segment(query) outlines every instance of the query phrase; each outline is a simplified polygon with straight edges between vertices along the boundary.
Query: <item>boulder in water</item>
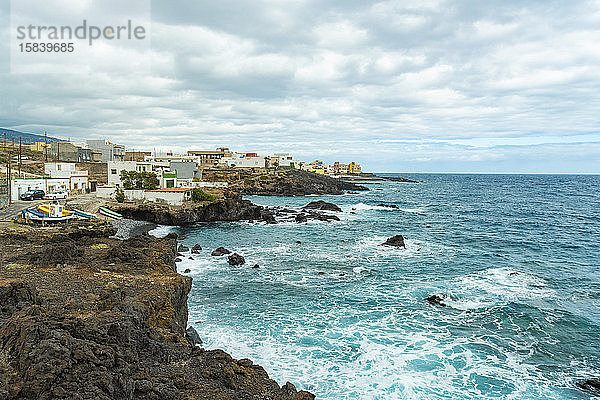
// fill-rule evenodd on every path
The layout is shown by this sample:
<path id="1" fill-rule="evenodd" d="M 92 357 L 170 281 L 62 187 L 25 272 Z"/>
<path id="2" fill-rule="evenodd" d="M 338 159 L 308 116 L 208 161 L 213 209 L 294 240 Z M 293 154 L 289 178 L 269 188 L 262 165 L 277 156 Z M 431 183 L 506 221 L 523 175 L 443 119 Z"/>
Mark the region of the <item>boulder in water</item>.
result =
<path id="1" fill-rule="evenodd" d="M 220 247 L 212 251 L 211 256 L 220 256 L 231 253 L 231 251 L 223 247 Z"/>
<path id="2" fill-rule="evenodd" d="M 592 379 L 587 379 L 578 381 L 576 384 L 579 388 L 594 395 L 600 395 L 600 379 L 596 379 L 590 378 Z"/>
<path id="3" fill-rule="evenodd" d="M 183 260 L 181 258 L 177 257 L 177 259 L 176 257 L 174 261 L 176 262 L 180 262 Z"/>
<path id="4" fill-rule="evenodd" d="M 342 212 L 342 209 L 338 206 L 332 203 L 329 203 L 322 200 L 317 200 L 319 201 L 315 201 L 311 202 L 303 207 L 303 209 L 310 209 L 328 211 Z"/>
<path id="5" fill-rule="evenodd" d="M 298 223 L 303 223 L 308 221 L 307 216 L 305 214 L 301 213 L 297 215 L 296 214 L 295 221 Z"/>
<path id="6" fill-rule="evenodd" d="M 234 253 L 228 257 L 228 263 L 233 266 L 246 264 L 245 263 L 245 261 L 244 257 L 236 253 Z"/>
<path id="7" fill-rule="evenodd" d="M 177 250 L 179 252 L 185 252 L 189 251 L 189 248 L 188 247 L 184 245 L 180 245 Z"/>
<path id="8" fill-rule="evenodd" d="M 447 297 L 446 295 L 435 294 L 426 298 L 425 300 L 431 304 L 443 307 L 447 307 L 447 305 L 445 301 Z"/>
<path id="9" fill-rule="evenodd" d="M 192 271 L 188 268 L 184 270 L 184 273 L 189 273 Z"/>
<path id="10" fill-rule="evenodd" d="M 259 264 L 255 264 L 252 268 L 259 268 L 260 267 Z"/>
<path id="11" fill-rule="evenodd" d="M 400 208 L 396 205 L 390 204 L 384 204 L 382 203 L 377 205 L 380 207 L 383 207 L 388 208 L 396 209 Z"/>
<path id="12" fill-rule="evenodd" d="M 202 249 L 202 248 L 199 244 L 195 244 L 192 248 L 191 250 L 192 254 L 199 254 Z"/>
<path id="13" fill-rule="evenodd" d="M 382 245 L 397 247 L 401 247 L 406 248 L 404 240 L 404 237 L 401 235 L 395 235 L 395 236 L 388 238 Z"/>

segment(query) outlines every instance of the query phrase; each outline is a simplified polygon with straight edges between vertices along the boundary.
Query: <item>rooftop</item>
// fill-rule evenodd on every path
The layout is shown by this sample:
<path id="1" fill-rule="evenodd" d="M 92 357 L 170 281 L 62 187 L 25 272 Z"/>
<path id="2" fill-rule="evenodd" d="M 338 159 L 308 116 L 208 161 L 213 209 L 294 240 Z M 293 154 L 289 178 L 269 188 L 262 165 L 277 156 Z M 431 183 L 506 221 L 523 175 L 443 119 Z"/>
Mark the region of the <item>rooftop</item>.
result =
<path id="1" fill-rule="evenodd" d="M 151 192 L 185 192 L 190 191 L 193 189 L 191 188 L 161 188 L 163 189 L 149 190 Z"/>

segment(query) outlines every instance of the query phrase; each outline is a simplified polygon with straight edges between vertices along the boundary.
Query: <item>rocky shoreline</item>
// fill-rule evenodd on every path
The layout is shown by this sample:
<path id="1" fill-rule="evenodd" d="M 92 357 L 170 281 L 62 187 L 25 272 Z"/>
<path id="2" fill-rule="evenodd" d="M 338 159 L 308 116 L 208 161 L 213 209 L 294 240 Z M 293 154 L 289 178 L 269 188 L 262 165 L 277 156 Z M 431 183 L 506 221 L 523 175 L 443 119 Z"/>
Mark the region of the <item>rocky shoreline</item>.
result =
<path id="1" fill-rule="evenodd" d="M 139 221 L 146 221 L 156 224 L 178 226 L 190 225 L 199 222 L 231 221 L 250 220 L 257 221 L 274 222 L 274 218 L 271 212 L 263 207 L 255 204 L 247 200 L 243 200 L 239 198 L 229 198 L 187 208 L 156 204 L 146 203 L 142 204 L 138 203 L 111 203 L 108 208 L 121 214 L 126 218 Z"/>
<path id="2" fill-rule="evenodd" d="M 232 189 L 244 195 L 279 196 L 331 195 L 339 195 L 349 191 L 366 191 L 370 190 L 366 187 L 327 176 L 298 170 L 289 170 L 284 173 L 276 175 L 262 175 L 256 178 L 251 179 L 247 178 L 232 185 Z"/>
<path id="3" fill-rule="evenodd" d="M 175 234 L 159 239 L 142 234 L 123 241 L 112 237 L 118 232 L 116 228 L 108 224 L 73 223 L 65 227 L 26 227 L 10 225 L 0 231 L 0 399 L 241 399 L 312 400 L 315 396 L 305 391 L 298 392 L 291 382 L 281 386 L 269 379 L 264 369 L 248 360 L 236 360 L 221 350 L 208 351 L 189 343 L 190 331 L 186 337 L 187 317 L 187 296 L 191 286 L 191 278 L 177 274 L 175 270 L 177 238 Z"/>

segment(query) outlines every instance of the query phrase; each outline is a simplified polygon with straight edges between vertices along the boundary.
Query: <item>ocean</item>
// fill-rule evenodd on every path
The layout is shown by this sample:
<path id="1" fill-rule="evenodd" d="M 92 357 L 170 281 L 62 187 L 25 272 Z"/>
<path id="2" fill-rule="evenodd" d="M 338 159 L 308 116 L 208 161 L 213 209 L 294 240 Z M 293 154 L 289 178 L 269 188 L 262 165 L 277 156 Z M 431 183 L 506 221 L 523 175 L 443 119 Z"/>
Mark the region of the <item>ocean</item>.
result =
<path id="1" fill-rule="evenodd" d="M 245 222 L 200 224 L 191 227 L 173 228 L 188 247 L 198 243 L 205 249 L 190 261 L 187 253 L 177 270 L 190 269 L 193 285 L 189 298 L 189 322 L 199 333 L 207 349 L 221 348 L 237 358 L 251 358 L 281 384 L 289 381 L 324 400 L 367 399 L 593 399 L 575 386 L 576 380 L 600 376 L 600 176 L 538 175 L 482 175 L 402 174 L 424 183 L 377 182 L 367 185 L 371 191 L 337 196 L 283 197 L 246 197 L 259 205 L 298 208 L 318 198 L 341 206 L 340 222 L 283 223 L 272 225 Z M 246 257 L 246 265 L 229 267 L 225 257 L 211 257 L 210 252 L 221 245 Z M 398 234 L 405 236 L 406 250 L 380 246 L 388 237 Z M 424 299 L 433 294 L 447 296 L 446 307 L 431 304 Z M 397 209 L 381 207 L 380 203 L 397 205 Z"/>

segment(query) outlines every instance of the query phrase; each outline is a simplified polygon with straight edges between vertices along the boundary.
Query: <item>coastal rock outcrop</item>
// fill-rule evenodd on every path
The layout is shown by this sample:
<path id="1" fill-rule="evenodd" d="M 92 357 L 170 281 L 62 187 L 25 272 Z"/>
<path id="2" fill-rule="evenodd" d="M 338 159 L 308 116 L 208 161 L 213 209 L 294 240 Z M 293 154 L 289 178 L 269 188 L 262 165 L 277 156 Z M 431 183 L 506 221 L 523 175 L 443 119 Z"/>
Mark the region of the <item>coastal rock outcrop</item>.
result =
<path id="1" fill-rule="evenodd" d="M 400 208 L 396 205 L 392 204 L 384 204 L 382 203 L 377 205 L 380 207 L 382 207 L 395 209 L 399 209 Z"/>
<path id="2" fill-rule="evenodd" d="M 111 203 L 110 208 L 127 218 L 151 222 L 158 224 L 180 226 L 193 224 L 199 222 L 234 221 L 250 220 L 272 222 L 274 221 L 274 217 L 270 211 L 261 206 L 256 205 L 249 201 L 236 198 L 228 198 L 205 204 L 199 204 L 195 206 L 187 208 L 177 207 L 166 205 L 146 203 L 142 204 L 134 203 Z"/>
<path id="3" fill-rule="evenodd" d="M 233 185 L 234 189 L 245 195 L 282 196 L 300 196 L 317 194 L 322 195 L 337 195 L 342 194 L 346 191 L 366 191 L 370 189 L 353 183 L 346 182 L 327 176 L 294 169 L 271 175 L 264 175 L 256 179 L 248 177 Z"/>
<path id="4" fill-rule="evenodd" d="M 298 223 L 303 223 L 308 221 L 308 219 L 306 215 L 302 213 L 300 213 L 295 216 L 295 221 Z"/>
<path id="5" fill-rule="evenodd" d="M 3 227 L 0 232 L 0 398 L 5 399 L 48 399 L 71 398 L 110 400 L 115 399 L 236 399 L 313 400 L 314 396 L 287 383 L 281 387 L 268 377 L 264 369 L 246 360 L 236 360 L 221 350 L 208 351 L 190 344 L 198 339 L 191 338 L 187 323 L 187 296 L 191 286 L 191 278 L 179 275 L 173 270 L 176 251 L 176 234 L 159 239 L 144 235 L 126 241 L 110 238 L 103 226 L 72 224 L 61 228 Z M 64 241 L 75 247 L 67 262 L 60 265 L 39 255 L 47 246 Z M 78 240 L 69 239 L 69 233 Z"/>
<path id="6" fill-rule="evenodd" d="M 341 212 L 342 210 L 340 207 L 335 204 L 323 201 L 324 200 L 317 200 L 319 201 L 314 201 L 309 203 L 302 208 L 305 209 L 326 211 L 330 211 Z"/>
<path id="7" fill-rule="evenodd" d="M 433 294 L 435 295 L 431 295 L 425 299 L 428 302 L 433 305 L 435 305 L 443 307 L 447 307 L 446 301 L 448 297 L 446 295 L 440 294 Z"/>
<path id="8" fill-rule="evenodd" d="M 245 260 L 244 257 L 236 253 L 234 253 L 228 257 L 228 264 L 234 266 L 241 265 L 245 264 Z"/>
<path id="9" fill-rule="evenodd" d="M 232 253 L 231 252 L 231 251 L 223 247 L 218 247 L 218 248 L 212 251 L 211 256 L 220 256 L 224 255 Z"/>
<path id="10" fill-rule="evenodd" d="M 576 382 L 577 387 L 578 387 L 583 390 L 594 395 L 600 395 L 600 379 L 595 379 L 591 378 L 589 379 L 581 380 Z"/>
<path id="11" fill-rule="evenodd" d="M 196 244 L 192 247 L 191 252 L 193 254 L 199 254 L 201 252 L 202 248 L 199 244 Z"/>
<path id="12" fill-rule="evenodd" d="M 406 248 L 404 238 L 402 235 L 396 235 L 394 236 L 389 238 L 383 243 L 381 245 Z"/>

